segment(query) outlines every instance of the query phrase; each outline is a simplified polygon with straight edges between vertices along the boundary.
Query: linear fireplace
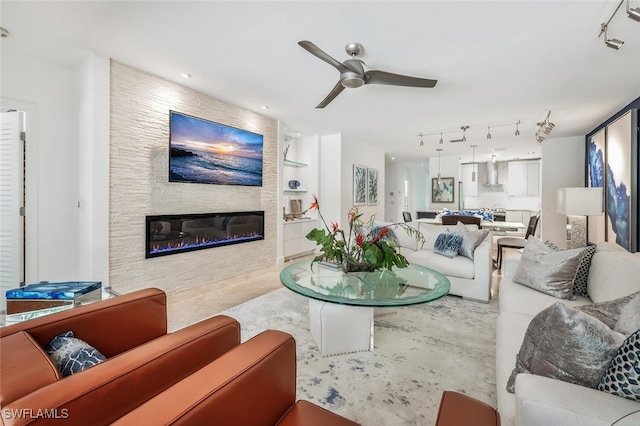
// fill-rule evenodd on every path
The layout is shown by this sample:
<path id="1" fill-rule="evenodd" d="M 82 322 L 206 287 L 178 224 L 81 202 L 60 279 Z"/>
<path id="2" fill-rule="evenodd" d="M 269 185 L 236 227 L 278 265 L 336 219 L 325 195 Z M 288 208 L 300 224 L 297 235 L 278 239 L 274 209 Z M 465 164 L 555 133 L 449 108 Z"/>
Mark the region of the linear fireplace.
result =
<path id="1" fill-rule="evenodd" d="M 247 212 L 196 214 L 146 216 L 146 258 L 150 258 L 190 251 L 260 240 L 264 240 L 264 211 Z"/>

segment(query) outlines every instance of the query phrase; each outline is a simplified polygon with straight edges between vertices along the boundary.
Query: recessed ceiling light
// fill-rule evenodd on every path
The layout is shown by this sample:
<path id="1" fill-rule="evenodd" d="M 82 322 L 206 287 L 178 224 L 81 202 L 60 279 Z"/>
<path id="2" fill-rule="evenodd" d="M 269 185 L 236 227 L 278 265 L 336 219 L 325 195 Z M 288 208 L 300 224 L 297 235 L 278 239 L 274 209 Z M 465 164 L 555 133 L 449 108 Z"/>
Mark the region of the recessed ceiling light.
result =
<path id="1" fill-rule="evenodd" d="M 395 160 L 395 157 L 391 157 L 391 160 Z"/>
<path id="2" fill-rule="evenodd" d="M 181 73 L 180 75 L 185 78 L 190 78 L 192 77 L 191 74 L 187 73 Z"/>
<path id="3" fill-rule="evenodd" d="M 266 110 L 270 108 L 269 107 L 268 105 L 263 105 L 261 108 Z"/>

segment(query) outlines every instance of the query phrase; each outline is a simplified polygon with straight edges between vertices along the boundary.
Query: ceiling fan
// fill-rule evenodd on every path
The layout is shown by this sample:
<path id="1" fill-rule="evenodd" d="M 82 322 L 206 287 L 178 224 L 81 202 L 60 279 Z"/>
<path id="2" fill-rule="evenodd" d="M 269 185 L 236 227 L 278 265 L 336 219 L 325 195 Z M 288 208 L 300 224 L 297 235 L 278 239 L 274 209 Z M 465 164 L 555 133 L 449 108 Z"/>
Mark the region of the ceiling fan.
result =
<path id="1" fill-rule="evenodd" d="M 365 71 L 366 64 L 361 60 L 356 58 L 364 51 L 362 44 L 358 43 L 350 43 L 345 46 L 345 51 L 352 57 L 341 63 L 323 51 L 311 42 L 306 40 L 298 42 L 299 45 L 312 54 L 333 66 L 340 71 L 340 79 L 329 94 L 316 108 L 324 108 L 343 91 L 345 87 L 350 88 L 356 88 L 366 84 L 380 84 L 411 87 L 418 87 L 431 88 L 436 85 L 437 80 L 419 78 L 402 75 L 371 69 Z"/>

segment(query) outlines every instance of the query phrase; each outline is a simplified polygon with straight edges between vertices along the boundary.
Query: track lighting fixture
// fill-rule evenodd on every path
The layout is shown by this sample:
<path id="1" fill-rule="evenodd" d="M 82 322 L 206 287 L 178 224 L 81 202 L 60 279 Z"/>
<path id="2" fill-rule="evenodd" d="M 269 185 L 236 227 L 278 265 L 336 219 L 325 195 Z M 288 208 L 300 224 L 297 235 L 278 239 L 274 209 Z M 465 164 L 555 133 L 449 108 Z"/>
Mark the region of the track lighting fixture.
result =
<path id="1" fill-rule="evenodd" d="M 542 143 L 551 132 L 555 126 L 555 123 L 550 122 L 549 118 L 552 111 L 548 110 L 545 119 L 542 121 L 537 123 L 538 129 L 535 134 L 536 142 Z"/>
<path id="2" fill-rule="evenodd" d="M 441 168 L 441 153 L 443 149 L 441 148 L 436 149 L 436 150 L 438 153 L 438 167 L 437 184 L 440 185 L 441 181 L 441 172 L 440 174 Z"/>
<path id="3" fill-rule="evenodd" d="M 615 50 L 619 50 L 623 45 L 624 41 L 618 39 L 612 38 L 611 39 L 607 38 L 607 32 L 608 26 L 611 21 L 622 5 L 625 0 L 621 0 L 613 13 L 607 22 L 601 24 L 601 30 L 598 36 L 599 37 L 604 34 L 604 42 L 606 46 Z M 636 15 L 640 16 L 640 9 L 629 9 L 627 0 L 627 12 L 630 18 L 635 19 L 633 16 Z"/>
<path id="4" fill-rule="evenodd" d="M 520 134 L 519 128 L 520 120 L 518 120 L 518 122 L 516 124 L 515 136 L 519 136 Z"/>
<path id="5" fill-rule="evenodd" d="M 492 136 L 490 130 L 490 126 L 488 126 L 488 130 L 487 137 L 486 135 L 487 140 L 491 140 Z"/>
<path id="6" fill-rule="evenodd" d="M 477 145 L 471 145 L 473 151 L 472 164 L 473 169 L 472 170 L 472 177 L 471 181 L 474 182 L 476 182 L 476 176 L 475 153 L 475 147 L 476 149 Z"/>
<path id="7" fill-rule="evenodd" d="M 463 132 L 462 138 L 462 142 L 466 142 L 466 130 L 470 127 L 468 126 L 462 126 L 461 128 Z"/>
<path id="8" fill-rule="evenodd" d="M 440 132 L 440 137 L 439 144 L 442 145 L 443 143 L 442 132 Z"/>
<path id="9" fill-rule="evenodd" d="M 424 146 L 423 135 L 424 134 L 420 133 L 419 134 L 421 140 L 420 141 L 420 145 L 421 147 Z"/>
<path id="10" fill-rule="evenodd" d="M 602 24 L 601 33 L 604 33 L 604 37 L 605 43 L 606 46 L 615 50 L 619 49 L 623 46 L 624 42 L 624 41 L 617 39 L 614 38 L 610 39 L 607 38 L 607 24 Z"/>
<path id="11" fill-rule="evenodd" d="M 629 0 L 627 0 L 626 9 L 626 11 L 628 15 L 628 17 L 636 21 L 640 22 L 640 7 L 638 7 L 631 9 L 629 7 Z"/>

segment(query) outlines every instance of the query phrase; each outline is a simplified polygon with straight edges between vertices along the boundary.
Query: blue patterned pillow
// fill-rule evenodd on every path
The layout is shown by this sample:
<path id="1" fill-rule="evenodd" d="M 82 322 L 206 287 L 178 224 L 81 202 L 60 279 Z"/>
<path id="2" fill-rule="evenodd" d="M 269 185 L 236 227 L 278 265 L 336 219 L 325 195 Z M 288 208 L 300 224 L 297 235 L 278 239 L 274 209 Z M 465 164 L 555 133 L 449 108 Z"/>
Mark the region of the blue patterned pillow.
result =
<path id="1" fill-rule="evenodd" d="M 460 234 L 453 232 L 443 232 L 437 236 L 434 246 L 434 252 L 445 256 L 449 258 L 453 258 L 457 256 L 459 252 L 460 248 L 462 244 L 462 237 Z"/>
<path id="2" fill-rule="evenodd" d="M 598 389 L 619 396 L 636 401 L 640 401 L 640 331 L 639 329 L 625 340 L 614 356 L 609 367 L 601 379 L 598 385 Z"/>
<path id="3" fill-rule="evenodd" d="M 74 334 L 71 330 L 55 337 L 49 344 L 46 350 L 53 363 L 64 377 L 74 374 L 105 361 L 106 357 L 97 350 L 82 340 L 74 337 Z"/>

